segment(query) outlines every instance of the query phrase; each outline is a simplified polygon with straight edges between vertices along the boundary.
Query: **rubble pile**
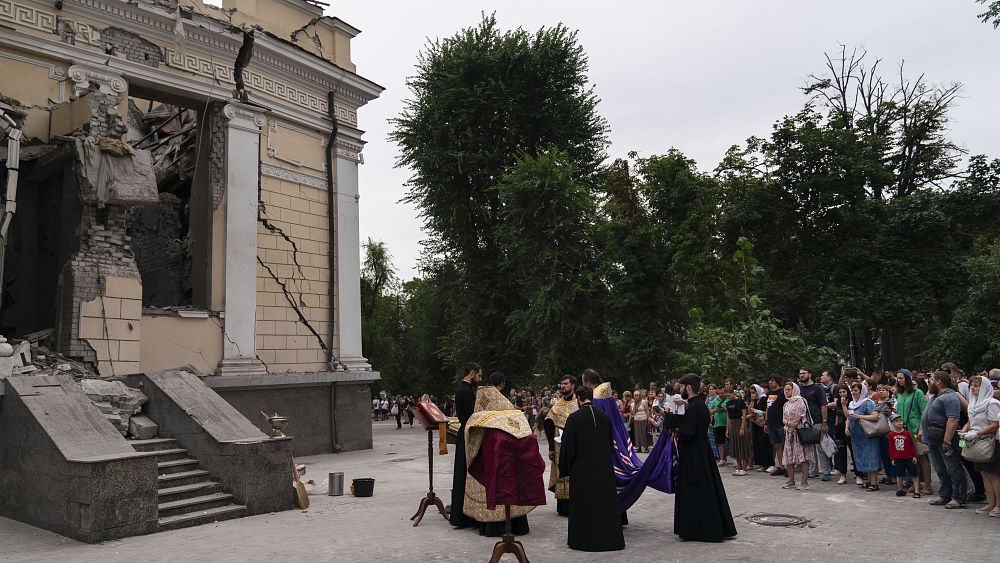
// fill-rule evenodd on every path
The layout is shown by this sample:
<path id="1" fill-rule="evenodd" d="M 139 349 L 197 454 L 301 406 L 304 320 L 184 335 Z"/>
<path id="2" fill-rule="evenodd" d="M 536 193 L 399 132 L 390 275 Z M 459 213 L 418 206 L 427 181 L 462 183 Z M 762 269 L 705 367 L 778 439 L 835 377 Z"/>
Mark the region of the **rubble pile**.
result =
<path id="1" fill-rule="evenodd" d="M 127 386 L 122 381 L 95 379 L 82 379 L 80 383 L 84 394 L 98 407 L 106 419 L 110 421 L 123 436 L 128 434 L 131 426 L 135 428 L 138 434 L 152 422 L 147 417 L 141 417 L 144 421 L 138 421 L 130 425 L 131 419 L 141 411 L 141 406 L 149 400 L 141 391 Z M 155 424 L 153 424 L 153 436 L 155 436 Z"/>
<path id="2" fill-rule="evenodd" d="M 156 438 L 159 429 L 152 420 L 140 414 L 142 407 L 148 400 L 145 394 L 119 380 L 99 379 L 97 373 L 87 364 L 67 358 L 51 350 L 43 344 L 53 333 L 52 328 L 29 335 L 15 344 L 9 344 L 0 336 L 0 351 L 7 352 L 6 346 L 14 351 L 10 356 L 0 355 L 0 382 L 12 375 L 44 376 L 61 374 L 70 375 L 80 386 L 82 391 L 116 429 L 124 436 L 140 439 Z"/>

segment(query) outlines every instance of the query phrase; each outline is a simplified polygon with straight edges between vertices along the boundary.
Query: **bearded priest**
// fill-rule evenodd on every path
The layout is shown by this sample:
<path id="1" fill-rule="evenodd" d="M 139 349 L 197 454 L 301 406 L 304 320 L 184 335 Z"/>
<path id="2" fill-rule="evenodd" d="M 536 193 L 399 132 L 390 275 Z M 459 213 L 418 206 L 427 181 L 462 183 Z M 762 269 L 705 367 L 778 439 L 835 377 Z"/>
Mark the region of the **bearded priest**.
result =
<path id="1" fill-rule="evenodd" d="M 550 471 L 549 480 L 549 490 L 555 494 L 557 514 L 561 516 L 568 516 L 569 512 L 570 484 L 568 476 L 560 473 L 559 466 L 559 460 L 560 444 L 554 439 L 564 429 L 569 416 L 579 408 L 575 393 L 577 381 L 573 375 L 566 375 L 559 381 L 559 396 L 553 403 L 544 421 L 543 425 L 549 448 Z"/>

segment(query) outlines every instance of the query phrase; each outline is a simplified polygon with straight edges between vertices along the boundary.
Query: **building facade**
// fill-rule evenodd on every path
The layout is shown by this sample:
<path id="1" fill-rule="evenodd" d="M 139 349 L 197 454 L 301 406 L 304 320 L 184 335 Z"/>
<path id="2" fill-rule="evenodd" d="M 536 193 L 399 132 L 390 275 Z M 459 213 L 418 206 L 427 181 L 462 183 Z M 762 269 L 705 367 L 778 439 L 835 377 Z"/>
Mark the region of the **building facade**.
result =
<path id="1" fill-rule="evenodd" d="M 18 118 L 22 137 L 17 167 L 16 209 L 6 235 L 0 332 L 12 341 L 33 334 L 57 354 L 88 366 L 103 379 L 181 369 L 193 372 L 244 415 L 266 429 L 258 411 L 287 414 L 296 455 L 371 447 L 369 384 L 379 378 L 363 356 L 361 346 L 359 203 L 358 168 L 364 143 L 358 121 L 358 108 L 379 96 L 383 88 L 357 74 L 349 49 L 359 30 L 334 17 L 323 16 L 323 5 L 302 0 L 225 0 L 221 7 L 168 0 L 0 0 L 0 106 Z"/>

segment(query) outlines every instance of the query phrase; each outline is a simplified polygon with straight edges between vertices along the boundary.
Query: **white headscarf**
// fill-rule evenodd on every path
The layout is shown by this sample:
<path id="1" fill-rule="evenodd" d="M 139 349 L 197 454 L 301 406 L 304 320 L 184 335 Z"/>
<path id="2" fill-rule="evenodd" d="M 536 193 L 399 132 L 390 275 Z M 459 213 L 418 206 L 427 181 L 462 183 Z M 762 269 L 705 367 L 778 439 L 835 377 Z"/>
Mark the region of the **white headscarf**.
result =
<path id="1" fill-rule="evenodd" d="M 766 392 L 763 387 L 758 384 L 753 384 L 752 386 L 754 390 L 756 398 L 758 399 L 762 398 L 766 396 Z"/>
<path id="2" fill-rule="evenodd" d="M 800 387 L 795 382 L 790 382 L 793 388 L 792 395 L 788 399 L 787 404 L 791 404 L 797 401 L 806 401 L 800 394 Z"/>
<path id="3" fill-rule="evenodd" d="M 980 381 L 980 387 L 978 395 L 970 400 L 968 408 L 968 413 L 970 417 L 975 414 L 979 414 L 986 411 L 990 404 L 1000 404 L 1000 402 L 993 398 L 993 388 L 988 378 L 981 376 L 976 376 Z"/>
<path id="4" fill-rule="evenodd" d="M 869 401 L 869 391 L 866 382 L 861 382 L 861 391 L 860 398 L 856 401 L 853 400 L 849 402 L 848 408 L 851 412 L 857 409 L 866 401 Z"/>

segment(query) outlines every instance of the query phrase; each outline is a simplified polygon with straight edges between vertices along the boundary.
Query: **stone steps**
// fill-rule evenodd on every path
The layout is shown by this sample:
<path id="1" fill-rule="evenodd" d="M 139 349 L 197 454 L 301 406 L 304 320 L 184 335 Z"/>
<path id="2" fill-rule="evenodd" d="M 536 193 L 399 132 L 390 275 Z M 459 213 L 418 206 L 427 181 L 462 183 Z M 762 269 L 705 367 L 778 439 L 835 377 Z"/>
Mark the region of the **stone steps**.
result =
<path id="1" fill-rule="evenodd" d="M 211 480 L 210 472 L 199 468 L 197 459 L 190 456 L 187 450 L 179 447 L 176 439 L 166 438 L 157 438 L 142 440 L 129 440 L 130 444 L 138 451 L 152 453 L 157 459 L 158 487 L 157 497 L 158 505 L 158 530 L 164 531 L 247 516 L 247 507 L 233 503 L 233 495 L 224 491 L 221 483 Z"/>
<path id="2" fill-rule="evenodd" d="M 158 504 L 158 515 L 160 519 L 179 514 L 200 512 L 232 504 L 233 494 L 217 492 L 215 493 L 171 501 Z"/>
<path id="3" fill-rule="evenodd" d="M 246 516 L 246 507 L 241 505 L 231 504 L 200 511 L 180 514 L 164 517 L 159 519 L 159 531 L 171 530 L 226 520 L 238 518 Z"/>
<path id="4" fill-rule="evenodd" d="M 198 469 L 194 470 L 172 473 L 163 474 L 158 476 L 159 488 L 165 488 L 174 487 L 202 482 L 208 480 L 210 475 L 208 471 Z"/>
<path id="5" fill-rule="evenodd" d="M 157 464 L 159 476 L 160 475 L 190 471 L 198 469 L 198 460 L 191 458 L 181 458 L 183 459 L 178 459 L 161 462 Z"/>
<path id="6" fill-rule="evenodd" d="M 220 492 L 222 489 L 220 484 L 214 481 L 205 481 L 173 487 L 160 488 L 158 492 L 158 499 L 160 503 L 168 502 L 200 496 Z"/>
<path id="7" fill-rule="evenodd" d="M 136 440 L 128 440 L 129 444 L 137 451 L 144 452 L 158 451 L 178 448 L 176 439 L 166 438 L 154 438 L 156 439 Z"/>

